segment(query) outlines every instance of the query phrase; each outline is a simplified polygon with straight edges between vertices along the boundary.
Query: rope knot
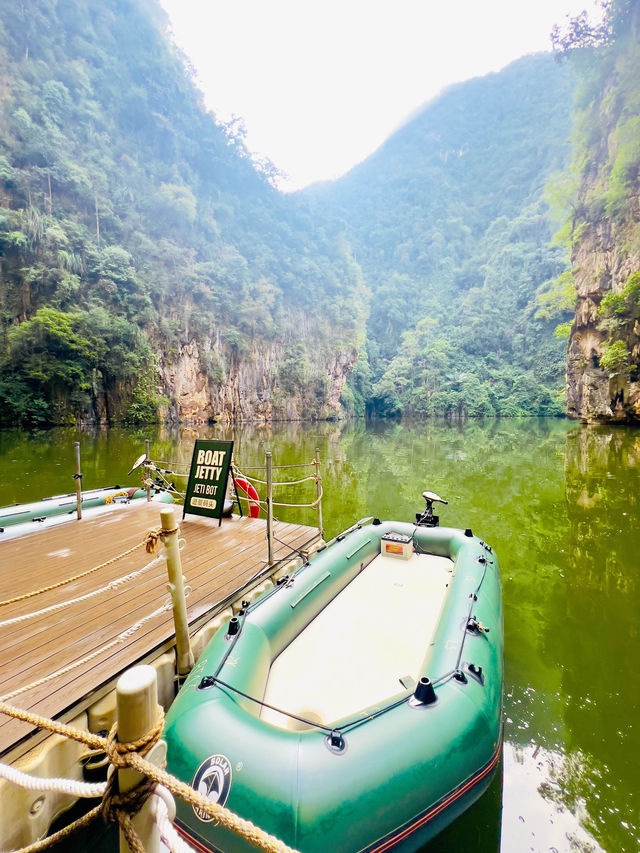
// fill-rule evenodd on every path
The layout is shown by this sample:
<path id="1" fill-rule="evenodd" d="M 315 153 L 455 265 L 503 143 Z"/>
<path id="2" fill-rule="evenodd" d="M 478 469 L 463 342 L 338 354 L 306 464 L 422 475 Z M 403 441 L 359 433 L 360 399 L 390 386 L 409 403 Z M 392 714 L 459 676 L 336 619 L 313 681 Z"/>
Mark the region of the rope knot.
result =
<path id="1" fill-rule="evenodd" d="M 157 544 L 160 538 L 160 531 L 154 529 L 150 529 L 147 533 L 143 541 L 147 553 L 150 554 L 154 553 Z"/>
<path id="2" fill-rule="evenodd" d="M 164 540 L 165 536 L 177 533 L 181 529 L 177 526 L 171 529 L 150 529 L 143 540 L 147 553 L 151 554 L 154 553 L 156 547 L 159 540 Z"/>
<path id="3" fill-rule="evenodd" d="M 113 725 L 106 739 L 104 750 L 113 766 L 119 769 L 131 766 L 131 761 L 128 756 L 133 753 L 138 753 L 143 756 L 147 754 L 154 744 L 160 739 L 164 724 L 164 711 L 159 705 L 156 723 L 150 730 L 137 740 L 124 743 L 117 740 L 117 722 Z"/>
<path id="4" fill-rule="evenodd" d="M 118 791 L 118 777 L 116 773 L 111 773 L 107 782 L 107 787 L 102 799 L 101 812 L 105 823 L 110 822 L 122 823 L 123 817 L 132 817 L 139 812 L 146 801 L 153 792 L 157 784 L 154 780 L 147 778 L 136 787 L 125 793 Z"/>
<path id="5" fill-rule="evenodd" d="M 146 779 L 133 789 L 124 793 L 118 791 L 118 774 L 114 772 L 109 777 L 106 790 L 99 808 L 105 823 L 111 822 L 116 823 L 120 826 L 130 850 L 134 853 L 145 853 L 145 849 L 137 832 L 132 822 L 132 818 L 137 814 L 156 787 L 157 783 L 151 779 Z"/>

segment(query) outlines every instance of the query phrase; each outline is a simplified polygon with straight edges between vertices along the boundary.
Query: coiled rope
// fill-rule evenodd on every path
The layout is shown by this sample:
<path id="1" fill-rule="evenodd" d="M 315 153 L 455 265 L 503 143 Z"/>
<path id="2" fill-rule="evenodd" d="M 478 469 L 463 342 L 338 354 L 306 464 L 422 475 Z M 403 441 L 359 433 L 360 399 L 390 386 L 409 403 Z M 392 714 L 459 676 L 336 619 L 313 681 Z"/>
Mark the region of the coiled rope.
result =
<path id="1" fill-rule="evenodd" d="M 113 501 L 120 497 L 124 497 L 129 498 L 129 493 L 126 489 L 115 493 L 106 495 L 104 499 L 105 505 L 109 505 L 115 502 Z"/>
<path id="2" fill-rule="evenodd" d="M 127 794 L 117 794 L 115 788 L 116 773 L 112 774 L 104 792 L 102 803 L 86 815 L 55 835 L 22 849 L 19 853 L 37 853 L 79 828 L 88 825 L 100 814 L 110 820 L 117 820 L 131 849 L 136 853 L 145 853 L 131 821 L 131 816 L 136 813 L 155 788 L 155 783 L 161 785 L 190 804 L 203 811 L 231 832 L 235 833 L 254 846 L 271 853 L 298 853 L 285 843 L 222 806 L 211 801 L 180 780 L 151 763 L 143 757 L 160 737 L 164 723 L 164 715 L 159 705 L 156 724 L 142 739 L 129 743 L 120 743 L 117 739 L 117 723 L 106 738 L 33 713 L 16 707 L 0 699 L 0 712 L 7 715 L 105 752 L 115 769 L 131 768 L 147 778 L 147 782 Z"/>

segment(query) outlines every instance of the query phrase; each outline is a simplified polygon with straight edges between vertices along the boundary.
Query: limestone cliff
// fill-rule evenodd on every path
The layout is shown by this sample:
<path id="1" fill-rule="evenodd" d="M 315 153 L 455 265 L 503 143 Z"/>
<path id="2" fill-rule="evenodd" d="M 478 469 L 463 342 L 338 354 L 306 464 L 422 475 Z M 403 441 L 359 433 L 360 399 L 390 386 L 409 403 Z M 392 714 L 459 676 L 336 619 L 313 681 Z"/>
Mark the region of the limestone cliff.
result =
<path id="1" fill-rule="evenodd" d="M 293 356 L 282 342 L 253 341 L 249 354 L 240 359 L 217 338 L 203 341 L 190 340 L 184 343 L 172 358 L 164 357 L 161 364 L 159 390 L 167 401 L 162 421 L 189 423 L 222 422 L 226 423 L 247 422 L 262 423 L 276 420 L 299 421 L 313 419 L 331 419 L 343 416 L 340 394 L 357 355 L 355 350 L 340 351 L 315 358 L 313 364 L 297 365 L 303 369 L 292 374 L 288 368 Z M 307 379 L 305 372 L 316 378 Z M 212 372 L 211 363 L 218 368 Z"/>
<path id="2" fill-rule="evenodd" d="M 617 0 L 606 11 L 604 33 L 607 37 L 597 50 L 577 44 L 577 65 L 581 78 L 576 98 L 574 171 L 580 178 L 574 205 L 571 239 L 573 274 L 577 298 L 575 316 L 569 340 L 567 363 L 567 391 L 568 415 L 589 422 L 640 422 L 640 165 L 640 3 Z"/>
<path id="3" fill-rule="evenodd" d="M 635 310 L 615 313 L 613 324 L 606 315 L 606 305 L 618 297 L 621 303 L 629 282 L 640 268 L 640 256 L 635 253 L 625 254 L 623 237 L 610 221 L 601 221 L 589 227 L 575 247 L 573 255 L 574 279 L 577 297 L 576 310 L 567 353 L 567 408 L 570 416 L 589 422 L 623 422 L 640 420 L 640 385 L 638 371 L 640 360 L 640 324 Z M 617 341 L 620 358 L 607 360 L 606 355 Z M 609 295 L 603 310 L 603 299 Z"/>

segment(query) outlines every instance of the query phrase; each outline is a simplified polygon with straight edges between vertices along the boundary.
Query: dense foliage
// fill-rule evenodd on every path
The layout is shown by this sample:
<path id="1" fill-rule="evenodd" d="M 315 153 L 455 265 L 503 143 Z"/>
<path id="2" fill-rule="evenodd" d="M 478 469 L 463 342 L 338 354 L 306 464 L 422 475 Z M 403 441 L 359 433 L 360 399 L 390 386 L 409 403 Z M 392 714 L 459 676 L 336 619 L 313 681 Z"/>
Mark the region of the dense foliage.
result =
<path id="1" fill-rule="evenodd" d="M 557 40 L 558 57 L 568 57 L 579 82 L 576 92 L 573 173 L 573 190 L 570 200 L 570 216 L 565 226 L 566 238 L 575 259 L 589 252 L 599 252 L 602 256 L 598 279 L 589 290 L 599 302 L 597 328 L 602 337 L 599 365 L 623 388 L 631 381 L 640 382 L 640 337 L 637 330 L 640 319 L 640 224 L 638 218 L 638 198 L 640 192 L 640 2 L 636 0 L 609 0 L 595 39 L 584 19 L 578 28 L 572 21 L 563 38 Z"/>
<path id="2" fill-rule="evenodd" d="M 497 73 L 450 88 L 406 124 L 374 155 L 338 182 L 285 197 L 273 187 L 273 166 L 250 158 L 237 125 L 219 126 L 205 110 L 182 57 L 167 39 L 166 19 L 155 0 L 110 0 L 98 7 L 86 0 L 34 0 L 28 7 L 19 0 L 5 0 L 0 17 L 0 423 L 44 424 L 79 419 L 144 421 L 179 409 L 163 381 L 186 348 L 197 353 L 199 368 L 211 390 L 237 379 L 252 365 L 273 417 L 286 417 L 289 398 L 298 397 L 307 416 L 326 415 L 332 365 L 356 360 L 341 399 L 346 412 L 356 413 L 476 416 L 562 414 L 565 343 L 554 334 L 559 310 L 567 320 L 573 307 L 566 246 L 550 242 L 556 228 L 548 203 L 565 210 L 569 193 L 554 173 L 564 173 L 569 157 L 571 83 L 566 69 L 545 56 L 528 57 Z M 631 125 L 623 132 L 627 154 L 635 139 Z"/>
<path id="3" fill-rule="evenodd" d="M 406 412 L 431 415 L 545 415 L 562 414 L 565 343 L 556 338 L 549 312 L 535 300 L 567 268 L 566 248 L 550 244 L 557 225 L 551 219 L 544 189 L 553 173 L 565 169 L 569 156 L 571 82 L 565 70 L 545 55 L 523 58 L 500 73 L 450 88 L 385 143 L 379 151 L 335 185 L 314 187 L 308 192 L 320 208 L 342 217 L 373 294 L 367 332 L 367 363 L 354 372 L 344 397 L 346 405 L 383 414 Z"/>
<path id="4" fill-rule="evenodd" d="M 50 423 L 85 417 L 138 420 L 154 417 L 161 398 L 160 366 L 170 366 L 184 345 L 195 343 L 210 386 L 219 386 L 239 364 L 277 340 L 285 355 L 271 364 L 264 384 L 283 399 L 298 379 L 306 385 L 309 416 L 323 409 L 327 360 L 357 347 L 364 308 L 359 273 L 341 236 L 316 225 L 297 202 L 283 197 L 271 186 L 272 166 L 252 162 L 235 125 L 221 128 L 204 109 L 182 58 L 167 40 L 165 15 L 153 0 L 112 0 L 98 5 L 87 0 L 4 0 L 0 14 L 0 423 Z M 310 356 L 293 377 L 285 356 L 304 343 Z M 320 303 L 324 308 L 313 324 L 300 322 Z"/>

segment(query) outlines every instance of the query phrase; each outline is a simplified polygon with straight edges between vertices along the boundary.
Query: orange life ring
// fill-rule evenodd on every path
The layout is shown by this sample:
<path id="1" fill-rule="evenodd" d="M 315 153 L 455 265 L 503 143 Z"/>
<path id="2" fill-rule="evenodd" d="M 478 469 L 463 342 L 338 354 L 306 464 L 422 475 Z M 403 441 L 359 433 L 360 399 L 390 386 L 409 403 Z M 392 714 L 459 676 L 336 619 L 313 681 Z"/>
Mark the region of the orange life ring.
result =
<path id="1" fill-rule="evenodd" d="M 240 477 L 234 477 L 234 483 L 237 489 L 243 490 L 249 500 L 249 517 L 254 518 L 259 517 L 260 510 L 258 493 L 253 485 L 245 479 Z"/>

